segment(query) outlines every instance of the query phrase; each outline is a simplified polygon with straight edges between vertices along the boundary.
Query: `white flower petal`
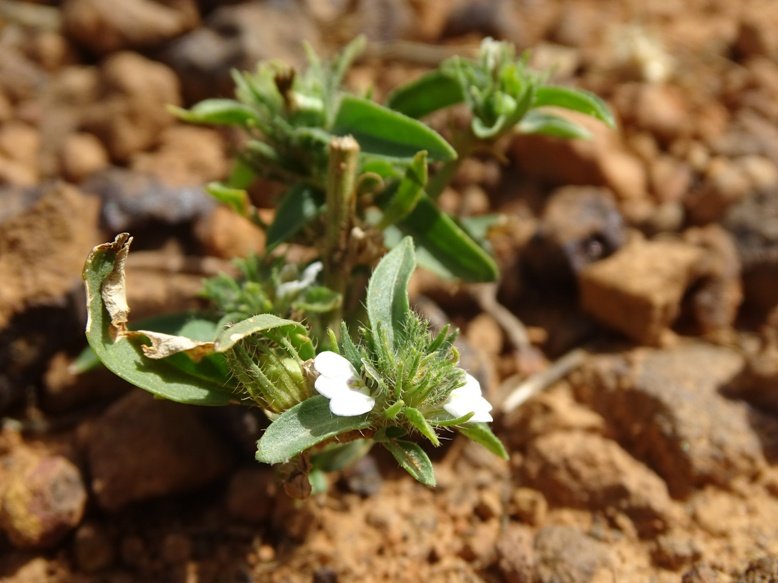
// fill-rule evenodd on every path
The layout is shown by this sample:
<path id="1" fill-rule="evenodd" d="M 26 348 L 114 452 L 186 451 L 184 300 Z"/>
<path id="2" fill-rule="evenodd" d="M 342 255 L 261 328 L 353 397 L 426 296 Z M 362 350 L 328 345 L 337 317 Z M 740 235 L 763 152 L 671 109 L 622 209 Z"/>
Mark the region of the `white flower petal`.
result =
<path id="1" fill-rule="evenodd" d="M 322 262 L 314 262 L 305 268 L 302 273 L 299 280 L 294 280 L 282 283 L 276 288 L 276 297 L 281 298 L 298 293 L 313 284 L 323 267 Z"/>
<path id="2" fill-rule="evenodd" d="M 276 296 L 279 298 L 283 298 L 293 294 L 297 293 L 306 287 L 302 282 L 296 280 L 292 280 L 294 281 L 285 282 L 278 285 L 276 289 Z"/>
<path id="3" fill-rule="evenodd" d="M 315 370 L 321 375 L 334 378 L 340 378 L 347 380 L 356 376 L 356 372 L 351 364 L 347 359 L 336 353 L 331 351 L 324 351 L 315 357 L 313 365 Z"/>
<path id="4" fill-rule="evenodd" d="M 304 269 L 299 280 L 303 287 L 307 287 L 314 283 L 318 275 L 322 271 L 323 267 L 322 262 L 319 261 L 312 263 Z"/>
<path id="5" fill-rule="evenodd" d="M 329 406 L 330 410 L 334 415 L 341 416 L 352 416 L 361 415 L 372 410 L 375 405 L 375 398 L 356 390 L 352 390 L 347 393 L 340 393 L 330 400 Z"/>
<path id="6" fill-rule="evenodd" d="M 314 386 L 317 392 L 329 399 L 335 398 L 337 396 L 351 390 L 347 382 L 342 379 L 322 375 L 317 377 Z"/>
<path id="7" fill-rule="evenodd" d="M 473 412 L 470 422 L 491 422 L 493 419 L 490 413 L 492 406 L 482 395 L 480 384 L 472 375 L 466 372 L 466 381 L 464 385 L 453 390 L 449 395 L 448 399 L 443 406 L 444 410 L 455 418 L 463 416 Z"/>
<path id="8" fill-rule="evenodd" d="M 315 369 L 319 374 L 314 385 L 317 392 L 330 399 L 329 408 L 332 413 L 339 416 L 352 416 L 364 414 L 372 410 L 375 405 L 375 400 L 368 392 L 362 381 L 349 361 L 336 353 L 329 351 L 325 351 L 316 356 L 313 364 Z"/>

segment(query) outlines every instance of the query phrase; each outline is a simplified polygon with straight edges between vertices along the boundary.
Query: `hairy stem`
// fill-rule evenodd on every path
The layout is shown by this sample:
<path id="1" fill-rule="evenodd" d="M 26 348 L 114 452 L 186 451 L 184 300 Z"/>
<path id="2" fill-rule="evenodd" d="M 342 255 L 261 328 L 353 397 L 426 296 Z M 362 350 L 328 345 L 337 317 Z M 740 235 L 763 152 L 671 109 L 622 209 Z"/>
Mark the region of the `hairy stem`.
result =
<path id="1" fill-rule="evenodd" d="M 356 188 L 360 147 L 352 136 L 334 137 L 329 146 L 329 158 L 326 188 L 326 228 L 323 255 L 325 270 L 325 281 L 328 286 L 343 296 L 346 290 L 348 281 L 352 268 L 347 250 L 349 233 L 354 223 L 356 207 Z M 341 317 L 342 307 L 333 316 L 333 322 L 337 324 Z"/>

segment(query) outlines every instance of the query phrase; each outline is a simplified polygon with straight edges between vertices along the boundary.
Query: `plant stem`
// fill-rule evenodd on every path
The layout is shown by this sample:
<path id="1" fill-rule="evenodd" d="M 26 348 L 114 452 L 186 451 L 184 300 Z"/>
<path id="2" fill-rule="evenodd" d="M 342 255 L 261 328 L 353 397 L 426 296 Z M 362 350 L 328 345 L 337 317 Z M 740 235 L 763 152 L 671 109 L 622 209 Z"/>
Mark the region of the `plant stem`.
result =
<path id="1" fill-rule="evenodd" d="M 348 249 L 348 238 L 354 219 L 356 208 L 356 187 L 360 147 L 352 136 L 333 138 L 329 146 L 329 158 L 326 188 L 326 226 L 324 246 L 322 258 L 325 268 L 325 281 L 330 288 L 344 296 L 351 270 Z M 333 314 L 333 321 L 336 325 L 341 318 L 342 307 Z M 335 326 L 336 335 L 340 331 L 339 326 Z M 346 304 L 344 298 L 342 304 Z"/>
<path id="2" fill-rule="evenodd" d="M 453 145 L 457 153 L 457 158 L 453 160 L 447 161 L 428 183 L 425 190 L 428 196 L 434 200 L 436 200 L 454 178 L 462 162 L 470 156 L 475 150 L 478 145 L 479 141 L 469 128 L 460 134 L 457 139 L 453 140 Z"/>

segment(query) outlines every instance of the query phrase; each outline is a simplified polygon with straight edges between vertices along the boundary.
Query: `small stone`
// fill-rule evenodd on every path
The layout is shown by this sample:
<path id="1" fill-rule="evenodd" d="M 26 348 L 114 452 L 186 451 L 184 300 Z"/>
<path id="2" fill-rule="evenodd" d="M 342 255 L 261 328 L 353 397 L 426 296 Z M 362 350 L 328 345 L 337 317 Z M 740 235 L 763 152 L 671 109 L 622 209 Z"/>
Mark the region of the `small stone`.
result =
<path id="1" fill-rule="evenodd" d="M 720 220 L 726 213 L 729 208 L 745 198 L 756 189 L 753 179 L 754 170 L 752 162 L 744 163 L 723 157 L 717 157 L 712 159 L 706 169 L 701 185 L 696 189 L 688 193 L 685 202 L 690 218 L 697 224 L 704 224 Z"/>
<path id="2" fill-rule="evenodd" d="M 41 146 L 41 139 L 38 130 L 25 123 L 17 121 L 12 121 L 0 127 L 0 155 L 29 169 L 34 175 L 37 171 L 38 157 Z"/>
<path id="3" fill-rule="evenodd" d="M 530 444 L 524 461 L 518 469 L 525 483 L 540 491 L 552 504 L 582 508 L 597 508 L 621 512 L 629 516 L 639 531 L 646 534 L 665 530 L 671 521 L 674 511 L 665 484 L 657 475 L 627 454 L 616 442 L 594 434 L 574 432 L 555 432 L 538 438 Z"/>
<path id="4" fill-rule="evenodd" d="M 736 583 L 772 583 L 778 580 L 778 555 L 770 555 L 758 559 L 751 562 L 743 573 L 736 581 Z"/>
<path id="5" fill-rule="evenodd" d="M 718 583 L 720 579 L 716 571 L 709 565 L 705 563 L 698 563 L 682 575 L 681 583 Z"/>
<path id="6" fill-rule="evenodd" d="M 589 265 L 580 273 L 579 282 L 582 308 L 603 323 L 621 332 L 637 342 L 650 345 L 661 344 L 669 328 L 680 312 L 682 299 L 688 287 L 696 278 L 697 264 L 705 254 L 699 249 L 686 243 L 667 241 L 635 241 L 607 259 Z"/>
<path id="7" fill-rule="evenodd" d="M 646 169 L 640 159 L 628 151 L 612 131 L 602 124 L 582 115 L 565 113 L 572 121 L 585 127 L 594 136 L 589 140 L 561 140 L 540 136 L 522 136 L 515 139 L 511 150 L 516 164 L 523 175 L 558 185 L 580 185 L 605 186 L 615 193 L 620 201 L 645 197 L 648 185 Z"/>
<path id="8" fill-rule="evenodd" d="M 658 537 L 655 541 L 651 554 L 654 564 L 664 569 L 677 570 L 701 558 L 702 552 L 699 546 L 692 538 L 674 533 L 667 533 Z"/>
<path id="9" fill-rule="evenodd" d="M 556 285 L 571 284 L 578 273 L 588 265 L 610 256 L 624 244 L 626 237 L 625 225 L 611 192 L 606 189 L 589 187 L 562 187 L 554 192 L 548 200 L 541 220 L 524 250 L 523 261 L 536 279 Z"/>
<path id="10" fill-rule="evenodd" d="M 69 180 L 77 183 L 82 181 L 90 175 L 106 167 L 109 163 L 108 156 L 101 142 L 93 134 L 83 133 L 76 133 L 68 136 L 65 140 L 60 151 L 59 160 L 61 171 L 64 177 Z"/>
<path id="11" fill-rule="evenodd" d="M 778 187 L 756 193 L 731 208 L 722 224 L 734 238 L 742 268 L 742 279 L 746 306 L 757 313 L 767 313 L 778 304 Z"/>
<path id="12" fill-rule="evenodd" d="M 266 237 L 264 232 L 248 219 L 239 215 L 233 210 L 223 205 L 219 205 L 197 222 L 195 228 L 195 232 L 207 255 L 228 259 L 239 257 L 243 257 L 261 252 L 265 246 Z"/>
<path id="13" fill-rule="evenodd" d="M 547 514 L 548 506 L 546 499 L 541 492 L 530 488 L 522 488 L 515 489 L 509 507 L 510 514 L 519 520 L 533 526 L 537 526 L 543 523 Z"/>
<path id="14" fill-rule="evenodd" d="M 177 72 L 182 81 L 182 90 L 187 102 L 194 102 L 218 95 L 231 95 L 234 89 L 230 74 L 231 70 L 249 71 L 255 69 L 257 62 L 268 59 L 276 59 L 294 66 L 302 65 L 305 61 L 305 53 L 299 39 L 306 39 L 315 49 L 321 36 L 309 11 L 304 8 L 301 3 L 275 2 L 249 2 L 230 5 L 222 3 L 206 18 L 204 25 L 166 44 L 159 58 Z M 343 27 L 346 19 L 342 19 L 338 24 Z"/>
<path id="15" fill-rule="evenodd" d="M 678 203 L 683 200 L 692 183 L 692 171 L 688 165 L 670 156 L 660 156 L 653 160 L 649 169 L 649 177 L 652 191 L 661 201 Z"/>
<path id="16" fill-rule="evenodd" d="M 100 241 L 96 218 L 98 203 L 75 188 L 62 184 L 32 190 L 18 189 L 0 192 L 3 203 L 0 213 L 0 281 L 8 282 L 0 290 L 0 327 L 4 326 L 11 316 L 33 305 L 52 305 L 63 302 L 63 298 L 79 281 L 85 252 Z M 3 212 L 14 205 L 16 199 L 26 201 L 18 212 L 3 218 Z"/>
<path id="17" fill-rule="evenodd" d="M 778 55 L 778 35 L 775 31 L 776 19 L 765 15 L 760 10 L 760 15 L 747 14 L 740 20 L 737 38 L 735 42 L 735 49 L 742 58 L 757 56 L 773 57 Z"/>
<path id="18" fill-rule="evenodd" d="M 573 527 L 565 526 L 546 526 L 536 533 L 534 544 L 535 554 L 535 575 L 538 581 L 561 583 L 593 583 L 607 580 L 612 574 L 612 560 L 607 546 L 595 540 Z"/>
<path id="19" fill-rule="evenodd" d="M 115 560 L 116 552 L 115 546 L 111 536 L 104 527 L 96 523 L 87 523 L 79 527 L 75 534 L 72 545 L 73 553 L 79 569 L 88 573 L 94 573 L 111 566 Z"/>
<path id="20" fill-rule="evenodd" d="M 705 252 L 697 268 L 699 278 L 694 285 L 694 291 L 690 299 L 692 313 L 696 323 L 704 335 L 727 330 L 733 326 L 743 299 L 743 292 L 741 278 L 741 266 L 734 238 L 724 229 L 718 225 L 709 225 L 703 228 L 693 228 L 684 233 L 684 240 L 693 244 Z"/>
<path id="21" fill-rule="evenodd" d="M 488 521 L 494 518 L 497 518 L 503 515 L 503 509 L 499 494 L 494 490 L 485 490 L 480 492 L 478 501 L 475 507 L 475 514 L 483 521 Z"/>
<path id="22" fill-rule="evenodd" d="M 743 367 L 743 357 L 731 350 L 701 343 L 694 343 L 663 350 L 637 349 L 627 353 L 594 358 L 571 377 L 578 397 L 605 417 L 606 421 L 621 443 L 634 455 L 645 462 L 664 478 L 673 497 L 685 497 L 702 484 L 711 483 L 725 486 L 738 476 L 753 476 L 764 463 L 761 442 L 753 427 L 755 411 L 745 404 L 726 399 L 720 393 L 721 388 L 728 385 Z"/>
<path id="23" fill-rule="evenodd" d="M 109 511 L 115 511 L 133 502 L 191 490 L 209 483 L 223 475 L 229 467 L 231 455 L 220 438 L 201 420 L 195 409 L 172 402 L 155 400 L 143 391 L 135 390 L 115 403 L 103 413 L 83 435 L 92 481 L 92 488 L 100 506 Z"/>
<path id="24" fill-rule="evenodd" d="M 126 162 L 135 154 L 154 146 L 158 143 L 162 131 L 173 124 L 174 118 L 165 107 L 180 104 L 179 83 L 175 73 L 163 64 L 147 59 L 136 53 L 120 52 L 112 55 L 104 61 L 100 68 L 100 99 L 85 112 L 82 122 L 83 129 L 97 136 L 105 146 L 114 162 Z"/>
<path id="25" fill-rule="evenodd" d="M 477 523 L 473 526 L 471 531 L 464 536 L 464 543 L 459 554 L 462 558 L 469 562 L 482 566 L 491 564 L 494 560 L 496 552 L 496 544 L 498 539 L 500 527 L 499 521 L 494 521 L 482 523 Z"/>
<path id="26" fill-rule="evenodd" d="M 663 143 L 668 143 L 680 138 L 690 130 L 689 115 L 687 101 L 684 94 L 678 87 L 669 84 L 633 83 L 621 87 L 614 99 L 624 119 L 624 123 L 632 125 L 650 133 Z"/>
<path id="27" fill-rule="evenodd" d="M 175 0 L 164 2 L 159 2 L 152 0 L 127 0 L 117 4 L 109 0 L 66 0 L 62 7 L 62 17 L 66 35 L 97 53 L 105 54 L 124 49 L 153 48 L 195 27 L 199 22 L 198 8 L 195 0 Z"/>
<path id="28" fill-rule="evenodd" d="M 155 176 L 168 185 L 189 185 L 206 183 L 223 178 L 228 173 L 229 162 L 224 141 L 218 132 L 208 128 L 174 125 L 160 134 L 158 147 L 154 151 L 137 153 L 132 159 L 130 165 L 132 169 Z"/>
<path id="29" fill-rule="evenodd" d="M 534 580 L 534 553 L 532 537 L 532 532 L 529 528 L 519 525 L 509 523 L 500 534 L 496 544 L 497 560 L 498 569 L 507 583 L 528 583 Z"/>
<path id="30" fill-rule="evenodd" d="M 10 474 L 8 482 L 2 494 L 0 509 L 0 525 L 13 545 L 21 549 L 47 549 L 56 545 L 79 524 L 85 511 L 87 495 L 79 470 L 69 460 L 59 456 L 50 456 L 21 462 L 22 466 Z"/>
<path id="31" fill-rule="evenodd" d="M 203 189 L 200 185 L 178 186 L 165 184 L 157 177 L 121 168 L 111 167 L 92 175 L 80 186 L 84 191 L 98 196 L 102 202 L 100 222 L 113 232 L 129 231 L 146 226 L 151 222 L 170 224 L 186 223 L 204 216 L 216 206 L 215 202 Z"/>
<path id="32" fill-rule="evenodd" d="M 252 466 L 239 469 L 233 476 L 229 485 L 226 499 L 227 511 L 233 518 L 253 523 L 262 523 L 271 515 L 279 486 L 279 480 L 270 468 Z"/>

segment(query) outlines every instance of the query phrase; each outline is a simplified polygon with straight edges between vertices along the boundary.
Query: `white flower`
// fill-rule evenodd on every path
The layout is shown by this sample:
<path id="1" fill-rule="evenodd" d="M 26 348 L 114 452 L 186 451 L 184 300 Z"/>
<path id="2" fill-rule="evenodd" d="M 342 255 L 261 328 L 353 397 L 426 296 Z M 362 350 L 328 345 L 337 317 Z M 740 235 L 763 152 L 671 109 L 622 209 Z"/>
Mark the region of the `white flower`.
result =
<path id="1" fill-rule="evenodd" d="M 491 422 L 493 419 L 490 413 L 492 409 L 492 405 L 483 397 L 480 384 L 472 375 L 466 372 L 466 381 L 464 385 L 453 390 L 446 401 L 443 406 L 444 410 L 455 418 L 461 417 L 472 412 L 474 415 L 468 420 L 471 422 Z"/>
<path id="2" fill-rule="evenodd" d="M 330 400 L 329 405 L 330 410 L 334 415 L 343 416 L 354 416 L 363 414 L 372 410 L 375 405 L 375 400 L 370 394 L 354 368 L 347 359 L 331 351 L 325 351 L 316 356 L 313 364 L 314 368 L 319 374 L 315 382 L 315 390 Z"/>
<path id="3" fill-rule="evenodd" d="M 290 295 L 298 293 L 313 284 L 323 267 L 322 262 L 317 261 L 307 266 L 302 273 L 300 279 L 282 283 L 276 288 L 276 295 L 279 299 Z"/>

